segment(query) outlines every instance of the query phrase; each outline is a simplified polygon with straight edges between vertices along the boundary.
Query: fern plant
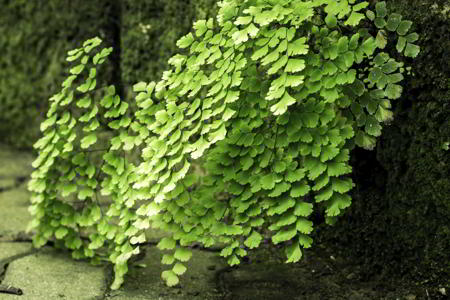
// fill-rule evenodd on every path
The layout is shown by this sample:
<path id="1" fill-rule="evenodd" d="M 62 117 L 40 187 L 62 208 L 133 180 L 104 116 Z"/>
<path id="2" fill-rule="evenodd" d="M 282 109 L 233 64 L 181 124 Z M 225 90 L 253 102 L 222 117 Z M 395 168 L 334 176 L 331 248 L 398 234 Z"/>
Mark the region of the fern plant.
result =
<path id="1" fill-rule="evenodd" d="M 69 52 L 67 60 L 74 64 L 60 92 L 52 97 L 46 121 L 41 124 L 42 138 L 34 145 L 39 152 L 29 186 L 32 195 L 30 211 L 35 216 L 29 228 L 35 230 L 34 245 L 40 247 L 53 237 L 58 245 L 71 249 L 74 258 L 106 259 L 114 264 L 115 276 L 112 289 L 120 288 L 127 270 L 127 263 L 131 256 L 139 253 L 139 245 L 145 242 L 145 229 L 160 228 L 170 234 L 158 243 L 158 249 L 166 250 L 161 263 L 171 266 L 161 274 L 168 285 L 176 285 L 186 269 L 184 263 L 191 258 L 190 245 L 194 242 L 210 247 L 219 243 L 224 246 L 220 254 L 235 266 L 249 249 L 257 248 L 263 239 L 270 237 L 274 244 L 284 243 L 287 262 L 298 262 L 302 256 L 302 249 L 312 245 L 310 234 L 314 228 L 310 215 L 315 211 L 323 213 L 327 223 L 332 224 L 351 203 L 350 191 L 354 185 L 350 177 L 349 154 L 355 146 L 372 149 L 384 123 L 392 120 L 391 101 L 401 96 L 404 67 L 384 50 L 387 44 L 393 44 L 399 53 L 414 58 L 419 52 L 417 33 L 408 33 L 412 24 L 397 14 L 387 14 L 385 2 L 378 2 L 372 12 L 368 2 L 325 0 L 298 1 L 288 0 L 227 0 L 219 2 L 218 20 L 201 20 L 194 23 L 193 31 L 176 42 L 181 51 L 169 60 L 171 69 L 163 73 L 161 81 L 134 84 L 136 110 L 132 111 L 130 104 L 116 95 L 113 86 L 97 87 L 96 71 L 111 52 L 111 48 L 98 49 L 102 40 L 96 38 L 86 41 L 82 47 Z M 107 136 L 107 146 L 101 146 L 100 135 Z"/>

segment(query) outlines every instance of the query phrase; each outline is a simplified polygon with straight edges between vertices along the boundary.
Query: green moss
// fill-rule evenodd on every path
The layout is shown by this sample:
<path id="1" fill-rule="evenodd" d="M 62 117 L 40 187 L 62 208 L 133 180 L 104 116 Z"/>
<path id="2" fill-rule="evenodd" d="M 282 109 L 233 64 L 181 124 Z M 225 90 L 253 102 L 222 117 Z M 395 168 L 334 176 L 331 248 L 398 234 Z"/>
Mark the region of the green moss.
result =
<path id="1" fill-rule="evenodd" d="M 403 96 L 394 104 L 395 114 L 393 124 L 384 129 L 375 153 L 365 152 L 359 154 L 354 162 L 355 179 L 358 189 L 355 194 L 353 204 L 347 215 L 328 235 L 333 242 L 338 241 L 357 258 L 361 258 L 365 263 L 367 275 L 372 276 L 382 273 L 388 276 L 396 275 L 410 276 L 419 282 L 426 281 L 437 286 L 448 283 L 450 272 L 450 177 L 450 157 L 445 145 L 450 139 L 450 87 L 449 83 L 450 65 L 449 55 L 450 43 L 450 12 L 445 10 L 445 1 L 429 1 L 393 0 L 388 2 L 393 10 L 412 20 L 420 37 L 418 43 L 421 48 L 421 52 L 414 62 L 412 70 L 414 76 L 407 77 Z"/>
<path id="2" fill-rule="evenodd" d="M 41 1 L 14 1 L 0 0 L 0 6 L 2 10 L 2 17 L 0 21 L 0 48 L 5 50 L 0 57 L 0 108 L 0 135 L 2 141 L 18 147 L 30 147 L 39 135 L 39 124 L 47 107 L 47 99 L 59 89 L 59 83 L 63 77 L 63 72 L 65 65 L 65 54 L 73 45 L 98 34 L 102 35 L 108 40 L 109 35 L 107 25 L 108 21 L 109 1 L 99 1 L 94 7 L 91 3 L 84 1 L 61 1 L 57 0 Z"/>
<path id="3" fill-rule="evenodd" d="M 121 64 L 122 78 L 124 85 L 130 87 L 135 83 L 139 81 L 147 81 L 158 80 L 161 78 L 162 72 L 168 69 L 167 60 L 177 52 L 176 42 L 180 37 L 186 34 L 191 30 L 192 24 L 195 20 L 214 17 L 217 9 L 215 0 L 188 1 L 182 0 L 173 0 L 169 1 L 161 0 L 135 1 L 131 0 L 125 0 L 123 6 L 121 46 L 122 50 Z"/>

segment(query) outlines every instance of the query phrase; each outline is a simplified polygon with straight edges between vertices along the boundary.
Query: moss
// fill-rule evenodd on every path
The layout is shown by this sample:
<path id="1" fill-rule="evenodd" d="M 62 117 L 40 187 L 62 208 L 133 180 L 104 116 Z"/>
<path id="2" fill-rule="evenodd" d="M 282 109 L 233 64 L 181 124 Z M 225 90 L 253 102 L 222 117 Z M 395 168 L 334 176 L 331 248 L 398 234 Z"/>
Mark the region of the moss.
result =
<path id="1" fill-rule="evenodd" d="M 26 148 L 31 146 L 39 135 L 39 124 L 43 114 L 47 109 L 47 99 L 58 90 L 64 74 L 66 52 L 86 39 L 98 35 L 110 42 L 108 27 L 109 1 L 99 1 L 94 6 L 89 2 L 80 0 L 74 1 L 61 1 L 57 0 L 41 1 L 16 1 L 0 0 L 0 6 L 2 10 L 2 17 L 0 21 L 0 48 L 5 50 L 0 57 L 0 91 L 0 135 L 2 141 L 18 147 Z"/>
<path id="2" fill-rule="evenodd" d="M 388 2 L 392 9 L 414 22 L 414 27 L 420 36 L 421 53 L 412 66 L 413 75 L 407 78 L 402 98 L 394 104 L 395 114 L 393 123 L 384 130 L 375 152 L 359 150 L 353 152 L 354 159 L 353 164 L 357 188 L 354 193 L 354 203 L 346 215 L 336 227 L 324 231 L 329 242 L 340 242 L 355 258 L 363 260 L 367 276 L 372 276 L 382 273 L 387 278 L 394 275 L 409 276 L 419 282 L 442 286 L 449 285 L 450 271 L 450 177 L 450 155 L 445 146 L 450 140 L 450 76 L 450 11 L 444 9 L 446 1 L 393 0 Z"/>
<path id="3" fill-rule="evenodd" d="M 210 0 L 195 1 L 175 0 L 168 1 L 164 0 L 155 0 L 141 1 L 125 0 L 123 5 L 122 30 L 122 54 L 121 62 L 122 78 L 125 86 L 129 87 L 139 81 L 144 81 L 159 80 L 162 74 L 168 67 L 167 60 L 177 52 L 176 41 L 191 30 L 192 24 L 195 20 L 209 18 L 215 16 L 216 8 L 216 0 Z"/>

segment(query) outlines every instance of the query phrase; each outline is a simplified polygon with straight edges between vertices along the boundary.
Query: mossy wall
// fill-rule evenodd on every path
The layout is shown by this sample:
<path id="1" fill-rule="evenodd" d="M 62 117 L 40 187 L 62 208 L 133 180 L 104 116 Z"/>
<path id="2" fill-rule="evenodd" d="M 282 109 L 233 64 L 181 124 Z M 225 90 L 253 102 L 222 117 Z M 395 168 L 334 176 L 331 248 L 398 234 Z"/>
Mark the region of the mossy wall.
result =
<path id="1" fill-rule="evenodd" d="M 40 116 L 47 110 L 47 99 L 59 90 L 62 80 L 66 77 L 65 70 L 65 60 L 66 52 L 86 39 L 96 35 L 102 35 L 107 41 L 110 35 L 109 20 L 110 5 L 107 1 L 97 1 L 94 6 L 88 1 L 79 0 L 75 1 L 65 0 L 32 1 L 20 0 L 0 0 L 1 15 L 0 20 L 0 48 L 3 52 L 0 56 L 0 139 L 1 143 L 8 143 L 18 147 L 30 147 L 36 139 L 39 133 Z"/>
<path id="2" fill-rule="evenodd" d="M 99 0 L 94 2 L 82 0 L 55 0 L 37 1 L 15 0 L 0 0 L 1 15 L 0 22 L 0 48 L 3 52 L 0 56 L 0 142 L 10 144 L 18 148 L 30 148 L 39 136 L 39 126 L 42 116 L 47 110 L 47 99 L 60 90 L 60 85 L 67 74 L 65 58 L 67 51 L 82 44 L 84 40 L 97 36 L 101 37 L 107 46 L 113 46 L 115 50 L 107 63 L 106 72 L 99 72 L 100 76 L 109 82 L 117 85 L 120 94 L 124 95 L 128 87 L 141 80 L 157 80 L 167 67 L 167 59 L 176 53 L 175 43 L 178 38 L 190 31 L 193 20 L 214 17 L 216 9 L 216 0 L 189 1 L 183 0 Z"/>
<path id="3" fill-rule="evenodd" d="M 122 51 L 121 62 L 121 71 L 123 83 L 125 87 L 130 87 L 138 81 L 157 81 L 161 78 L 162 72 L 168 69 L 167 60 L 176 53 L 177 49 L 176 42 L 180 37 L 186 34 L 190 31 L 195 20 L 204 19 L 215 17 L 217 9 L 216 4 L 217 0 L 198 0 L 194 1 L 184 0 L 148 0 L 144 1 L 124 0 L 122 7 L 122 22 L 121 47 Z"/>
<path id="4" fill-rule="evenodd" d="M 395 103 L 395 114 L 393 123 L 384 129 L 375 151 L 355 150 L 353 164 L 355 181 L 357 185 L 352 206 L 346 215 L 333 228 L 325 229 L 329 242 L 338 243 L 351 253 L 351 257 L 363 263 L 368 279 L 381 274 L 387 277 L 395 275 L 412 278 L 423 285 L 450 286 L 450 152 L 448 148 L 450 136 L 450 3 L 446 1 L 416 0 L 392 0 L 388 2 L 393 10 L 414 22 L 414 30 L 419 33 L 421 52 L 411 65 L 415 76 L 407 78 L 402 98 Z"/>

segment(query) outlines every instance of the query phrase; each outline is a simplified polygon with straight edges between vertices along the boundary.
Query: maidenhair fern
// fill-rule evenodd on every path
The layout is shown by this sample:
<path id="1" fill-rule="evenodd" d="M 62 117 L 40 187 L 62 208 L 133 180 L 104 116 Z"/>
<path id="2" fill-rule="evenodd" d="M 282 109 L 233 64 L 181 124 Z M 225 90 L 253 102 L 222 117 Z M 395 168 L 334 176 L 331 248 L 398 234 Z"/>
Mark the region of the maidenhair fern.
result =
<path id="1" fill-rule="evenodd" d="M 378 2 L 374 11 L 368 9 L 368 2 L 325 0 L 298 1 L 290 0 L 227 0 L 219 2 L 220 10 L 217 19 L 201 20 L 194 23 L 194 32 L 183 37 L 176 43 L 182 51 L 168 60 L 171 67 L 158 83 L 138 83 L 133 87 L 136 105 L 130 105 L 117 95 L 113 86 L 99 87 L 96 80 L 97 70 L 111 52 L 111 48 L 97 49 L 102 40 L 96 38 L 86 41 L 83 47 L 70 51 L 67 60 L 74 64 L 60 92 L 51 98 L 47 119 L 40 125 L 43 136 L 34 146 L 39 151 L 29 188 L 33 193 L 30 211 L 35 216 L 30 228 L 36 230 L 34 245 L 41 246 L 54 237 L 59 245 L 72 249 L 74 258 L 105 258 L 115 265 L 114 289 L 119 288 L 127 271 L 127 262 L 145 240 L 144 231 L 151 227 L 170 233 L 157 244 L 165 252 L 161 263 L 172 266 L 161 274 L 168 285 L 176 285 L 186 268 L 183 264 L 191 258 L 190 245 L 194 242 L 210 247 L 219 243 L 224 246 L 221 254 L 232 265 L 238 264 L 248 249 L 257 248 L 264 238 L 271 237 L 273 244 L 283 243 L 288 263 L 299 261 L 304 249 L 312 245 L 310 234 L 314 229 L 311 214 L 315 211 L 323 212 L 328 223 L 332 223 L 351 203 L 349 192 L 354 185 L 350 177 L 349 153 L 356 145 L 371 150 L 382 130 L 382 123 L 392 120 L 391 101 L 401 96 L 404 67 L 384 50 L 389 44 L 405 57 L 415 57 L 419 51 L 416 33 L 408 33 L 412 24 L 397 14 L 387 14 L 385 2 Z"/>

